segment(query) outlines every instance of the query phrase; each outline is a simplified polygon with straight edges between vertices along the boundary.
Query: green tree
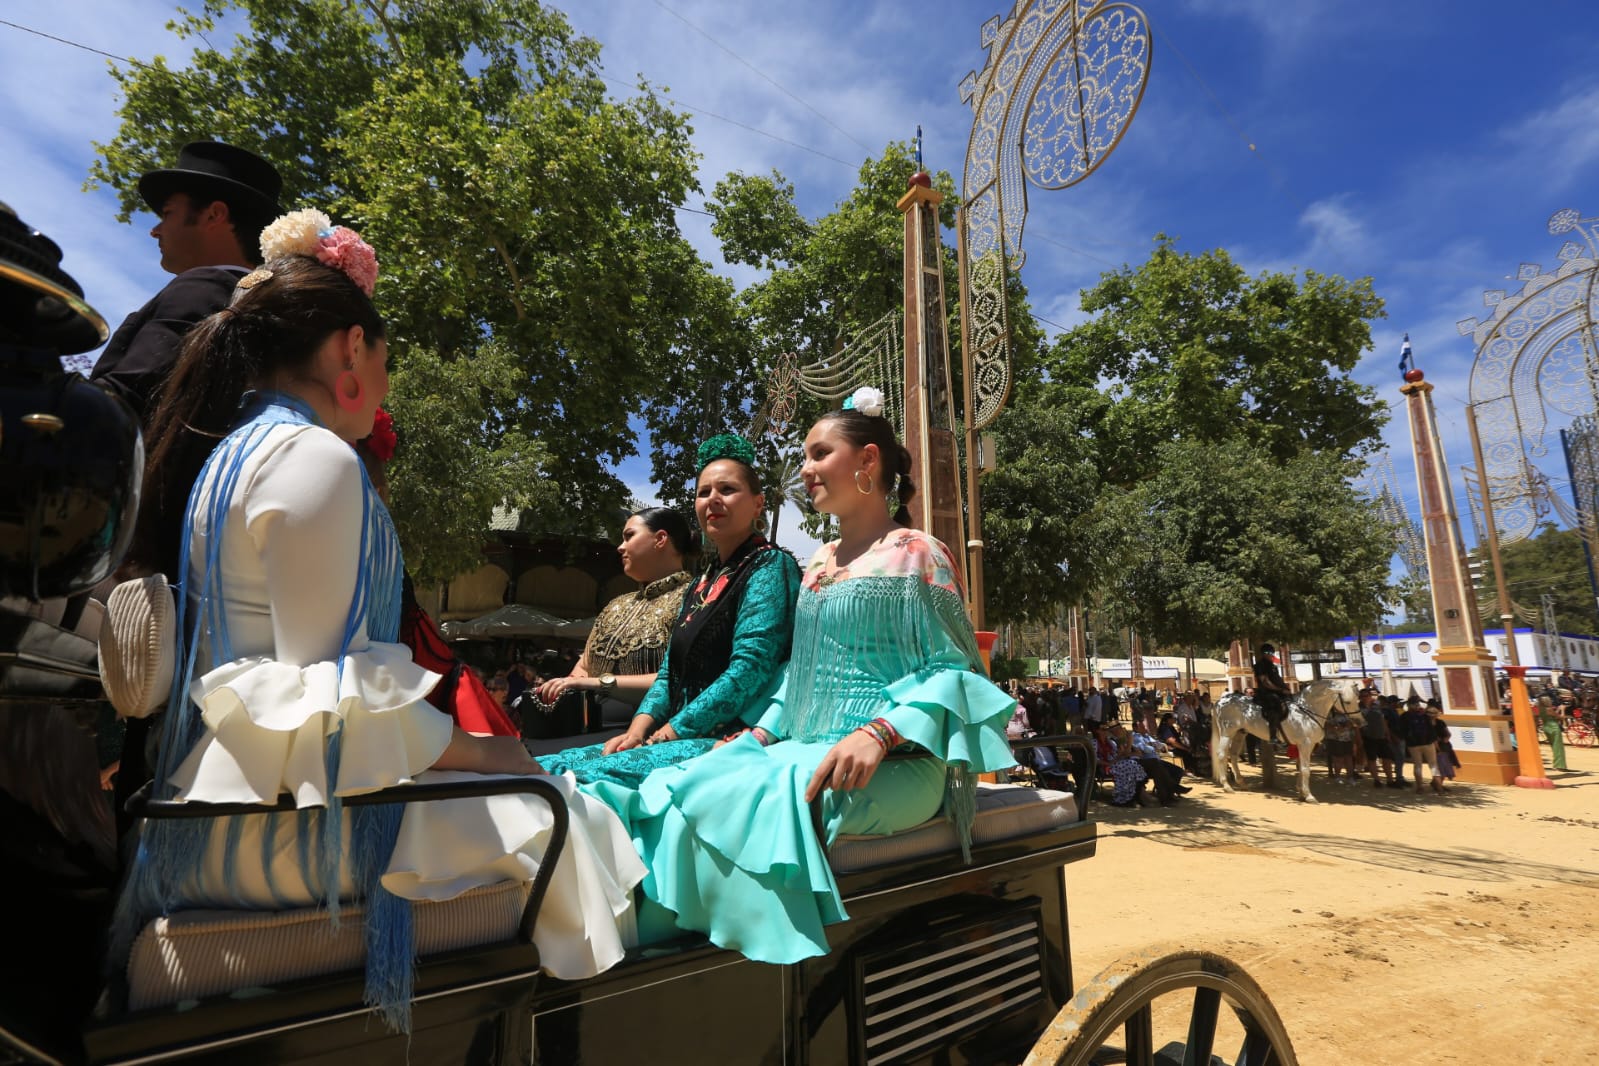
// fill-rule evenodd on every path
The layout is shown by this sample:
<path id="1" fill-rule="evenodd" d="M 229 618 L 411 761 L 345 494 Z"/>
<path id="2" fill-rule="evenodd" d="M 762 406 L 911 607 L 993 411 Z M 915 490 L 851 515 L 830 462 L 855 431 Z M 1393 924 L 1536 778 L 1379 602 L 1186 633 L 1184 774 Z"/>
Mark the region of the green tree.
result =
<path id="1" fill-rule="evenodd" d="M 118 134 L 101 152 L 91 177 L 120 191 L 125 213 L 138 208 L 135 179 L 201 130 L 262 152 L 284 172 L 286 205 L 314 204 L 359 227 L 377 249 L 383 268 L 376 300 L 391 320 L 397 368 L 394 405 L 401 411 L 437 411 L 434 397 L 479 395 L 462 409 L 480 414 L 414 428 L 430 449 L 407 448 L 392 474 L 407 551 L 416 559 L 461 561 L 458 545 L 478 543 L 498 499 L 548 502 L 536 521 L 549 532 L 610 532 L 614 513 L 627 493 L 608 468 L 635 450 L 634 411 L 674 455 L 706 416 L 746 406 L 752 383 L 739 373 L 731 287 L 713 276 L 677 230 L 675 211 L 696 188 L 689 125 L 643 85 L 628 101 L 607 98 L 596 42 L 574 33 L 560 13 L 533 0 L 209 0 L 170 25 L 176 35 L 205 40 L 222 19 L 243 15 L 243 27 L 228 50 L 200 47 L 186 69 L 162 61 L 113 72 L 125 97 Z M 466 489 L 458 498 L 405 483 L 444 470 Z M 687 411 L 683 431 L 662 412 Z"/>
<path id="2" fill-rule="evenodd" d="M 1044 372 L 1086 408 L 1087 430 L 1099 444 L 1101 468 L 1108 485 L 1131 485 L 1150 472 L 1160 445 L 1171 440 L 1220 441 L 1239 438 L 1261 444 L 1275 460 L 1286 461 L 1304 450 L 1349 457 L 1372 446 L 1388 416 L 1374 389 L 1353 380 L 1351 372 L 1370 343 L 1370 321 L 1385 314 L 1368 277 L 1354 282 L 1308 270 L 1302 278 L 1273 271 L 1251 278 L 1221 249 L 1194 255 L 1178 252 L 1174 239 L 1161 234 L 1147 263 L 1104 274 L 1098 284 L 1082 294 L 1082 308 L 1092 319 L 1060 335 L 1044 359 Z"/>
<path id="3" fill-rule="evenodd" d="M 1046 621 L 1058 616 L 1063 605 L 1086 602 L 1117 567 L 1126 540 L 1105 504 L 1096 443 L 1084 432 L 1085 414 L 1079 406 L 1043 400 L 1050 388 L 1024 382 L 1018 391 L 1021 397 L 996 421 L 997 466 L 981 483 L 984 520 L 986 598 L 995 621 Z"/>
<path id="4" fill-rule="evenodd" d="M 1558 528 L 1546 521 L 1531 538 L 1501 546 L 1501 557 L 1507 586 L 1516 605 L 1536 618 L 1532 626 L 1542 630 L 1542 596 L 1549 593 L 1555 597 L 1556 623 L 1561 632 L 1583 634 L 1596 633 L 1595 599 L 1590 580 L 1587 559 L 1579 532 Z M 1497 589 L 1491 567 L 1485 566 L 1481 599 L 1493 607 L 1483 613 L 1485 627 L 1496 628 L 1497 606 Z"/>
<path id="5" fill-rule="evenodd" d="M 903 307 L 903 216 L 894 208 L 916 166 L 908 145 L 897 141 L 861 166 L 854 189 L 830 212 L 812 222 L 797 209 L 794 186 L 778 172 L 762 175 L 732 173 L 717 183 L 706 205 L 725 260 L 755 267 L 767 273 L 738 294 L 739 315 L 748 343 L 746 358 L 762 378 L 780 356 L 791 352 L 802 367 L 826 361 L 881 317 Z M 823 517 L 807 512 L 795 492 L 799 444 L 811 422 L 833 404 L 801 394 L 787 433 L 763 437 L 756 445 L 767 476 L 768 509 L 775 524 L 787 502 L 799 504 L 804 525 L 814 535 L 824 528 Z M 934 175 L 935 187 L 945 195 L 939 219 L 946 228 L 954 224 L 953 179 L 945 171 Z M 955 255 L 945 246 L 946 293 L 957 293 Z M 946 323 L 953 341 L 958 335 L 958 319 L 952 308 Z"/>
<path id="6" fill-rule="evenodd" d="M 1406 627 L 1418 631 L 1429 629 L 1435 627 L 1435 617 L 1432 602 L 1430 585 L 1408 573 L 1395 584 L 1395 597 L 1404 613 Z"/>
<path id="7" fill-rule="evenodd" d="M 1261 444 L 1236 439 L 1228 442 L 1175 441 L 1158 448 L 1154 472 L 1121 498 L 1123 518 L 1137 543 L 1119 577 L 1105 592 L 1105 607 L 1121 624 L 1134 626 L 1150 643 L 1224 645 L 1234 638 L 1326 641 L 1380 618 L 1387 603 L 1389 561 L 1395 549 L 1394 531 L 1372 521 L 1369 505 L 1351 486 L 1352 463 L 1333 454 L 1304 451 L 1280 463 Z"/>
<path id="8" fill-rule="evenodd" d="M 1262 485 L 1284 486 L 1292 465 L 1308 455 L 1338 462 L 1358 455 L 1375 441 L 1387 414 L 1372 390 L 1349 377 L 1370 339 L 1370 320 L 1384 313 L 1368 278 L 1353 282 L 1308 271 L 1302 278 L 1271 271 L 1251 278 L 1220 249 L 1193 256 L 1178 251 L 1172 239 L 1161 235 L 1148 262 L 1104 274 L 1082 297 L 1082 308 L 1094 317 L 1061 335 L 1038 355 L 1035 373 L 1019 372 L 1011 409 L 994 425 L 1001 465 L 984 483 L 985 536 L 990 542 L 990 611 L 997 619 L 1045 616 L 1055 603 L 1091 603 L 1101 595 L 1107 614 L 1128 618 L 1142 615 L 1123 576 L 1149 558 L 1147 481 L 1169 475 L 1163 448 L 1174 442 L 1198 447 L 1237 444 L 1271 468 Z M 1139 627 L 1148 643 L 1225 645 L 1234 635 Z M 1210 499 L 1173 493 L 1163 502 L 1187 523 L 1201 523 Z M 1201 596 L 1211 575 L 1202 569 L 1183 578 L 1190 593 Z M 1177 551 L 1166 560 L 1171 566 L 1187 556 Z"/>

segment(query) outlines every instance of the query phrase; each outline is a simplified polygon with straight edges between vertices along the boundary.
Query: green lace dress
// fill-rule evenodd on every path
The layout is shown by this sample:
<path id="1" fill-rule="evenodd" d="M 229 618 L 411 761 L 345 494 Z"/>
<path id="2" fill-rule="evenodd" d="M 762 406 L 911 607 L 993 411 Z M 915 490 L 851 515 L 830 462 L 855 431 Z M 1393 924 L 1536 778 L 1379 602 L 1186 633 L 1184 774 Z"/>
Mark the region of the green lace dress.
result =
<path id="1" fill-rule="evenodd" d="M 703 754 L 740 722 L 746 712 L 763 707 L 775 688 L 789 653 L 800 574 L 793 557 L 757 536 L 745 542 L 726 564 L 712 566 L 687 592 L 656 678 L 635 715 L 648 715 L 658 724 L 669 721 L 680 739 L 647 745 L 605 755 L 602 745 L 588 745 L 540 757 L 540 763 L 551 774 L 570 772 L 582 783 L 606 782 L 626 788 L 636 787 L 651 771 Z"/>
<path id="2" fill-rule="evenodd" d="M 823 579 L 836 545 L 823 546 L 808 568 L 798 600 L 792 653 L 783 682 L 757 723 L 780 740 L 764 748 L 751 733 L 694 760 L 653 772 L 638 789 L 586 788 L 620 813 L 650 870 L 642 889 L 649 900 L 671 912 L 669 925 L 640 910 L 640 939 L 646 943 L 678 930 L 694 930 L 757 961 L 787 963 L 827 953 L 824 925 L 847 920 L 822 840 L 818 840 L 803 795 L 815 770 L 836 742 L 872 718 L 884 717 L 908 743 L 936 757 L 882 763 L 865 789 L 823 793 L 823 817 L 828 843 L 840 834 L 888 834 L 915 826 L 943 812 L 953 820 L 965 847 L 969 837 L 974 791 L 967 774 L 1014 765 L 1004 729 L 1016 703 L 985 677 L 953 564 L 943 544 L 918 530 L 893 533 L 842 571 Z"/>

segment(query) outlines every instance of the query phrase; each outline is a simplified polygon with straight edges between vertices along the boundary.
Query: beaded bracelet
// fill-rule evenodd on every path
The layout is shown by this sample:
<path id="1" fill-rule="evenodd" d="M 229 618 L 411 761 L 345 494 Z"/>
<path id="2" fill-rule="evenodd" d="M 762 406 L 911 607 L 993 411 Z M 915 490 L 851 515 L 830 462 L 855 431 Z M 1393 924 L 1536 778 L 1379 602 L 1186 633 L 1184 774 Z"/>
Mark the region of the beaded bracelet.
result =
<path id="1" fill-rule="evenodd" d="M 896 730 L 885 719 L 877 718 L 866 724 L 865 728 L 869 729 L 882 740 L 889 749 L 896 747 L 901 743 L 901 739 Z"/>
<path id="2" fill-rule="evenodd" d="M 863 725 L 856 730 L 862 732 L 875 742 L 885 754 L 889 751 L 889 746 L 886 739 L 868 725 Z"/>

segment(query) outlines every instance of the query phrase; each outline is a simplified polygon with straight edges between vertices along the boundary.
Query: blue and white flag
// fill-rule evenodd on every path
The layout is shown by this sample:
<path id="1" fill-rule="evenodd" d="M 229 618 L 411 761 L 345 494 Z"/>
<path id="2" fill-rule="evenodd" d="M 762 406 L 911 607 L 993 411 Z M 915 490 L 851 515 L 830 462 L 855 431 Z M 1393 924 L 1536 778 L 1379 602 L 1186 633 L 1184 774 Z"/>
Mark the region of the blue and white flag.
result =
<path id="1" fill-rule="evenodd" d="M 1401 349 L 1401 356 L 1399 367 L 1402 376 L 1414 367 L 1412 351 L 1411 345 L 1408 336 L 1407 332 L 1403 338 Z"/>

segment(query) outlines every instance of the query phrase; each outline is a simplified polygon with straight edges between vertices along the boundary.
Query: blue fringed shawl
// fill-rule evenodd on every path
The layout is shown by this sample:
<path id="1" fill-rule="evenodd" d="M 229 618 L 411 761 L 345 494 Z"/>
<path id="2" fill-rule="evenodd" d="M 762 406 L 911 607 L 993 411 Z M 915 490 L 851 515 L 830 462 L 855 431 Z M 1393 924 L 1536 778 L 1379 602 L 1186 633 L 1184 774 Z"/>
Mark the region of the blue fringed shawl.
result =
<path id="1" fill-rule="evenodd" d="M 235 659 L 227 626 L 220 558 L 224 526 L 245 463 L 276 425 L 319 425 L 308 404 L 279 392 L 246 395 L 240 425 L 211 452 L 191 492 L 183 525 L 179 579 L 188 586 L 196 520 L 206 507 L 203 578 L 176 600 L 180 672 L 174 682 L 163 724 L 154 795 L 170 799 L 176 790 L 167 781 L 206 732 L 197 704 L 189 697 L 201 644 L 209 651 L 208 671 Z M 415 953 L 410 903 L 391 895 L 378 883 L 393 850 L 403 812 L 401 804 L 353 808 L 348 852 L 352 882 L 365 907 L 366 975 L 365 1002 L 378 1009 L 391 1029 L 409 1030 Z M 137 931 L 157 915 L 183 908 L 185 888 L 196 885 L 211 895 L 226 894 L 203 885 L 203 865 L 213 831 L 226 831 L 224 872 L 231 882 L 245 821 L 237 818 L 154 820 L 143 825 L 138 851 L 119 903 L 113 938 L 113 958 L 125 960 Z M 398 539 L 387 510 L 368 480 L 363 465 L 360 568 L 338 655 L 338 674 L 363 622 L 370 640 L 394 643 L 399 631 L 403 569 Z M 279 890 L 271 881 L 273 844 L 290 826 L 297 837 L 301 877 L 308 894 L 325 902 L 331 921 L 339 922 L 340 867 L 344 854 L 342 802 L 330 792 L 327 808 L 246 817 L 267 818 L 260 861 L 275 897 Z M 342 743 L 342 722 L 337 719 L 325 752 L 327 781 L 337 781 Z"/>

